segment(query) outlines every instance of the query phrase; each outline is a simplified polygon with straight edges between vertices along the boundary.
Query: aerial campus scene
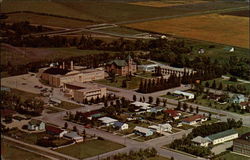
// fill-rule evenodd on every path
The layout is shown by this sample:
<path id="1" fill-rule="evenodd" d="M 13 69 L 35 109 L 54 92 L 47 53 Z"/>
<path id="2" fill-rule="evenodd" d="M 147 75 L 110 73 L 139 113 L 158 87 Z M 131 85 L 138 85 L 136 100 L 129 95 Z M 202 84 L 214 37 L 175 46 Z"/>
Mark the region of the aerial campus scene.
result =
<path id="1" fill-rule="evenodd" d="M 1 11 L 0 16 L 1 68 L 1 159 L 6 160 L 197 160 L 250 160 L 250 57 L 249 34 L 249 0 L 0 0 Z"/>

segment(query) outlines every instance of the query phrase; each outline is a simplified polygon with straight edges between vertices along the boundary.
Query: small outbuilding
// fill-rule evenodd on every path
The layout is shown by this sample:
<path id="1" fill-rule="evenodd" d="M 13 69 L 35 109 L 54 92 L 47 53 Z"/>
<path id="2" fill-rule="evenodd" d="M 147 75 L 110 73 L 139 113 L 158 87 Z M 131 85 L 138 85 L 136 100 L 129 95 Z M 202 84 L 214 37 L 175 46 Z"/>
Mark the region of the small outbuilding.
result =
<path id="1" fill-rule="evenodd" d="M 118 122 L 118 120 L 108 117 L 104 117 L 97 119 L 102 122 L 104 125 L 108 126 L 112 125 L 116 122 Z"/>
<path id="2" fill-rule="evenodd" d="M 127 127 L 129 127 L 127 123 L 124 123 L 117 121 L 115 123 L 114 121 L 114 126 L 113 124 L 114 128 L 118 128 L 120 130 L 125 130 L 129 128 Z"/>
<path id="3" fill-rule="evenodd" d="M 74 140 L 76 143 L 83 142 L 83 137 L 77 134 L 77 132 L 70 132 L 65 134 L 64 133 L 64 137 L 65 137 L 69 139 Z"/>
<path id="4" fill-rule="evenodd" d="M 138 135 L 145 136 L 145 137 L 153 135 L 153 131 L 150 129 L 138 126 L 137 125 L 134 129 L 134 133 Z"/>

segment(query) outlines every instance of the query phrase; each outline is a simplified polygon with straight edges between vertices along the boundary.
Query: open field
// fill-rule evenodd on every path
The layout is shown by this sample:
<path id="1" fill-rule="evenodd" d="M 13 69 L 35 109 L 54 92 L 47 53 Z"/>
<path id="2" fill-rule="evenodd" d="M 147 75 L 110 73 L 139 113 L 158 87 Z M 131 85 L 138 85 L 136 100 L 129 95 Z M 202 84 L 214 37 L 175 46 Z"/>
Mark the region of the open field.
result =
<path id="1" fill-rule="evenodd" d="M 243 47 L 245 48 L 249 48 L 249 18 L 245 17 L 233 16 L 226 15 L 224 16 L 217 14 L 208 14 L 206 15 L 202 15 L 186 17 L 176 18 L 164 20 L 160 20 L 144 22 L 140 23 L 128 24 L 126 26 L 138 29 L 153 31 L 161 33 L 165 33 L 183 37 L 195 39 L 208 41 L 235 46 Z"/>
<path id="2" fill-rule="evenodd" d="M 214 159 L 212 160 L 219 160 L 223 159 L 228 160 L 249 160 L 250 158 L 245 156 L 240 155 L 233 153 L 227 153 Z"/>
<path id="3" fill-rule="evenodd" d="M 0 141 L 2 142 L 1 145 L 1 154 L 5 160 L 24 160 L 24 158 L 25 156 L 25 160 L 49 160 L 48 158 L 38 155 L 34 153 L 29 152 L 16 147 L 11 143 L 10 142 L 6 142 Z"/>
<path id="4" fill-rule="evenodd" d="M 190 4 L 205 3 L 209 1 L 195 0 L 186 0 L 188 1 L 180 0 L 175 0 L 169 1 L 165 0 L 162 0 L 158 1 L 142 1 L 129 3 L 132 4 L 142 6 L 157 7 L 165 7 L 176 6 Z"/>
<path id="5" fill-rule="evenodd" d="M 146 160 L 171 160 L 169 158 L 161 157 L 162 156 L 158 156 L 156 157 L 149 158 Z"/>
<path id="6" fill-rule="evenodd" d="M 101 154 L 115 150 L 122 148 L 123 148 L 123 146 L 119 144 L 112 142 L 104 140 L 92 140 L 81 143 L 58 149 L 55 151 L 65 154 L 82 159 L 89 157 L 95 156 Z"/>
<path id="7" fill-rule="evenodd" d="M 223 13 L 220 14 L 224 15 L 228 15 L 237 16 L 246 17 L 250 17 L 250 13 L 249 15 L 250 11 L 250 10 L 241 10 L 239 11 L 235 11 Z"/>
<path id="8" fill-rule="evenodd" d="M 40 15 L 35 14 L 31 13 L 15 13 L 11 14 L 7 14 L 8 18 L 5 20 L 3 20 L 7 23 L 14 23 L 22 21 L 28 21 L 32 24 L 34 24 L 46 26 L 50 27 L 51 26 L 55 27 L 68 28 L 74 28 L 85 27 L 85 26 L 94 24 L 94 23 L 86 21 L 85 22 L 83 21 L 76 20 L 64 18 L 50 16 Z"/>
<path id="9" fill-rule="evenodd" d="M 42 13 L 47 13 L 51 14 L 64 16 L 78 18 L 86 20 L 91 20 L 101 22 L 115 22 L 135 20 L 149 18 L 165 16 L 169 16 L 180 15 L 190 13 L 207 11 L 220 9 L 231 8 L 235 8 L 248 5 L 244 2 L 229 1 L 231 2 L 221 1 L 216 1 L 204 3 L 200 3 L 184 5 L 167 7 L 152 7 L 129 4 L 126 2 L 111 2 L 89 1 L 91 0 L 85 1 L 33 1 L 8 0 L 10 1 L 3 1 L 1 8 L 3 12 L 26 11 L 30 11 Z"/>
<path id="10" fill-rule="evenodd" d="M 115 33 L 120 34 L 133 35 L 142 33 L 144 33 L 133 29 L 132 29 L 124 27 L 115 27 L 111 28 L 107 28 L 98 30 L 99 31 L 104 31 L 108 33 Z"/>

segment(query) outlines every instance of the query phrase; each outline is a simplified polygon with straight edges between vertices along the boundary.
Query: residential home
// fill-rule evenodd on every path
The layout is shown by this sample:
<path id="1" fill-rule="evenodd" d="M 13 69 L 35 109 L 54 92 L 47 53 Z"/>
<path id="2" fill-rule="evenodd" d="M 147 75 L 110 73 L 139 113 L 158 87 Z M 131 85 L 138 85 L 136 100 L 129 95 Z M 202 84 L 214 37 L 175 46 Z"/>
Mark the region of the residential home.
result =
<path id="1" fill-rule="evenodd" d="M 153 135 L 153 131 L 150 129 L 138 126 L 137 125 L 134 129 L 134 133 L 138 135 L 145 136 L 145 137 Z"/>
<path id="2" fill-rule="evenodd" d="M 113 126 L 115 127 L 113 128 L 118 128 L 120 130 L 125 130 L 129 128 L 127 127 L 129 127 L 127 123 L 124 123 L 117 121 L 115 122 L 114 122 Z"/>
<path id="3" fill-rule="evenodd" d="M 28 130 L 33 131 L 38 131 L 45 130 L 45 123 L 39 120 L 32 119 L 32 120 L 28 122 Z"/>
<path id="4" fill-rule="evenodd" d="M 68 133 L 67 132 L 67 130 L 62 129 L 58 127 L 50 125 L 47 125 L 45 126 L 46 132 L 47 133 L 56 137 L 62 138 L 64 134 Z"/>
<path id="5" fill-rule="evenodd" d="M 194 115 L 186 118 L 182 120 L 182 123 L 185 124 L 192 125 L 196 125 L 197 123 L 201 123 L 205 121 L 207 121 L 207 117 L 202 115 L 196 114 L 198 115 Z"/>
<path id="6" fill-rule="evenodd" d="M 207 138 L 204 138 L 200 136 L 198 136 L 196 137 L 191 140 L 193 144 L 204 147 L 208 147 L 208 146 L 210 142 Z"/>
<path id="7" fill-rule="evenodd" d="M 83 137 L 77 134 L 77 132 L 71 132 L 64 134 L 64 137 L 68 138 L 75 141 L 76 143 L 83 142 Z"/>
<path id="8" fill-rule="evenodd" d="M 118 121 L 118 120 L 108 117 L 104 117 L 97 119 L 102 122 L 104 125 L 109 126 L 113 125 L 114 123 Z"/>
<path id="9" fill-rule="evenodd" d="M 182 96 L 186 99 L 192 99 L 196 96 L 194 94 L 186 92 L 176 90 L 176 91 L 173 92 L 174 95 Z"/>
<path id="10" fill-rule="evenodd" d="M 168 132 L 172 132 L 172 126 L 168 123 L 164 124 L 152 125 L 148 127 L 148 128 L 153 130 L 158 133 Z"/>
<path id="11" fill-rule="evenodd" d="M 234 140 L 233 143 L 233 151 L 238 153 L 243 154 L 250 156 L 250 132 L 249 132 L 245 134 L 244 134 L 239 138 Z"/>
<path id="12" fill-rule="evenodd" d="M 124 76 L 129 74 L 133 74 L 137 72 L 137 66 L 135 62 L 133 60 L 130 55 L 124 60 L 117 59 L 112 61 L 111 61 L 106 64 L 106 71 L 108 72 L 112 72 L 112 71 L 119 75 Z"/>
<path id="13" fill-rule="evenodd" d="M 165 113 L 169 116 L 175 120 L 179 119 L 181 115 L 181 113 L 175 110 L 164 110 Z"/>
<path id="14" fill-rule="evenodd" d="M 211 135 L 206 137 L 206 139 L 207 139 L 214 145 L 226 142 L 227 141 L 228 141 L 238 138 L 238 132 L 237 132 L 233 129 L 229 129 L 231 130 L 228 130 L 214 134 Z"/>
<path id="15" fill-rule="evenodd" d="M 242 102 L 240 103 L 241 109 L 250 111 L 250 101 L 246 101 L 248 102 Z"/>
<path id="16" fill-rule="evenodd" d="M 234 95 L 230 98 L 230 102 L 232 103 L 236 103 L 241 104 L 239 103 L 244 102 L 248 100 L 247 97 L 243 96 L 245 95 L 240 94 L 236 94 Z"/>

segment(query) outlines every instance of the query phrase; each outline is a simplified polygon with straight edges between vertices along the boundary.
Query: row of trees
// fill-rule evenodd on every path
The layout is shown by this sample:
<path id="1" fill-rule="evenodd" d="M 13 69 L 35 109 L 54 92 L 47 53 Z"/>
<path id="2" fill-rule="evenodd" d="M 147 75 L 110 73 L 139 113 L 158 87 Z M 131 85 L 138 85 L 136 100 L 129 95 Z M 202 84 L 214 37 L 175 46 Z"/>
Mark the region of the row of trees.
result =
<path id="1" fill-rule="evenodd" d="M 179 77 L 175 74 L 171 74 L 168 79 L 162 78 L 164 77 L 153 79 L 145 79 L 141 81 L 139 87 L 138 92 L 145 93 L 150 93 L 158 91 L 163 90 L 180 86 L 180 84 L 181 78 Z"/>
<path id="2" fill-rule="evenodd" d="M 157 152 L 155 148 L 148 148 L 146 149 L 141 149 L 138 151 L 134 151 L 132 150 L 128 153 L 120 153 L 104 159 L 105 160 L 146 160 L 150 158 L 155 157 L 157 156 Z M 170 159 L 173 160 L 173 158 Z"/>
<path id="3" fill-rule="evenodd" d="M 9 109 L 14 110 L 21 114 L 26 114 L 34 116 L 40 116 L 44 108 L 44 103 L 42 100 L 34 98 L 23 99 L 19 96 L 10 92 L 2 91 L 0 93 L 1 101 L 1 105 L 3 109 L 5 108 Z"/>

